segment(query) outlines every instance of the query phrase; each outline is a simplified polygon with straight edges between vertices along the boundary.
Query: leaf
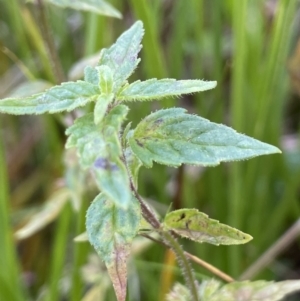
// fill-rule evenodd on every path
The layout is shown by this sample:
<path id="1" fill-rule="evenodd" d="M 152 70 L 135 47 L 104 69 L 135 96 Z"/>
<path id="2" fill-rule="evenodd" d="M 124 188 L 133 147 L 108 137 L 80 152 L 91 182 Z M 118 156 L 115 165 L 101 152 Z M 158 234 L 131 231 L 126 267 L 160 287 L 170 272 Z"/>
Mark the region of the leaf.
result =
<path id="1" fill-rule="evenodd" d="M 121 87 L 126 81 L 126 80 L 133 72 L 137 66 L 140 60 L 137 56 L 141 49 L 141 41 L 144 34 L 143 23 L 140 21 L 138 21 L 132 25 L 130 29 L 123 33 L 118 39 L 111 47 L 107 49 L 103 49 L 99 62 L 99 65 L 104 65 L 110 67 L 113 73 L 114 83 L 114 93 L 118 92 Z"/>
<path id="2" fill-rule="evenodd" d="M 90 83 L 96 86 L 99 86 L 99 73 L 97 69 L 93 67 L 89 66 L 86 66 L 84 69 L 84 79 L 85 81 Z"/>
<path id="3" fill-rule="evenodd" d="M 221 286 L 221 282 L 212 279 L 207 281 L 202 282 L 198 290 L 200 299 L 203 301 L 278 301 L 280 300 L 289 294 L 300 290 L 300 281 L 296 280 L 280 281 L 282 282 L 261 281 L 261 280 L 252 282 L 248 281 L 238 282 L 234 282 Z M 192 301 L 189 289 L 181 284 L 177 283 L 166 297 L 166 301 Z"/>
<path id="4" fill-rule="evenodd" d="M 126 295 L 127 271 L 127 258 L 129 258 L 131 242 L 136 235 L 139 228 L 141 215 L 140 208 L 138 201 L 132 196 L 128 206 L 126 210 L 118 206 L 113 202 L 107 199 L 104 194 L 100 194 L 95 199 L 87 211 L 86 226 L 89 240 L 105 263 L 114 286 L 118 301 L 125 301 Z"/>
<path id="5" fill-rule="evenodd" d="M 139 80 L 121 89 L 117 96 L 117 100 L 124 101 L 142 101 L 158 99 L 158 100 L 167 97 L 178 96 L 184 94 L 189 94 L 208 90 L 212 89 L 216 87 L 217 83 L 216 81 L 188 80 L 163 79 L 159 80 L 155 79 L 151 79 L 146 81 L 141 81 Z"/>
<path id="6" fill-rule="evenodd" d="M 112 93 L 113 81 L 113 77 L 112 70 L 107 66 L 99 66 L 94 68 L 90 66 L 87 66 L 84 70 L 84 80 L 92 84 L 100 87 L 101 94 L 110 94 Z"/>
<path id="7" fill-rule="evenodd" d="M 130 172 L 131 177 L 136 188 L 138 187 L 138 176 L 139 170 L 142 165 L 141 161 L 140 161 L 132 151 L 129 147 L 125 149 L 125 156 L 126 162 Z"/>
<path id="8" fill-rule="evenodd" d="M 95 68 L 97 69 L 99 76 L 99 84 L 101 91 L 101 93 L 108 94 L 112 93 L 113 81 L 113 77 L 112 70 L 107 66 L 100 66 Z"/>
<path id="9" fill-rule="evenodd" d="M 170 166 L 179 166 L 182 164 L 193 164 L 207 166 L 214 166 L 222 162 L 247 159 L 257 156 L 275 153 L 280 153 L 279 149 L 275 147 L 238 133 L 234 130 L 226 126 L 214 123 L 208 120 L 195 115 L 186 114 L 186 110 L 181 108 L 170 108 L 172 109 L 160 110 L 151 114 L 139 123 L 135 130 L 128 133 L 130 147 L 136 155 L 146 167 L 152 167 L 153 161 Z"/>
<path id="10" fill-rule="evenodd" d="M 192 301 L 191 295 L 189 289 L 185 286 L 179 283 L 176 283 L 172 289 L 172 290 L 166 297 L 166 301 Z"/>
<path id="11" fill-rule="evenodd" d="M 66 134 L 70 136 L 69 137 L 66 143 L 66 148 L 76 147 L 78 156 L 80 160 L 80 164 L 85 168 L 88 168 L 92 166 L 101 152 L 105 149 L 105 143 L 103 135 L 100 126 L 96 126 L 93 120 L 93 114 L 91 113 L 83 116 L 75 120 L 74 124 L 66 130 Z"/>
<path id="12" fill-rule="evenodd" d="M 116 203 L 126 209 L 130 201 L 130 185 L 126 169 L 122 161 L 118 159 L 112 160 L 107 159 L 101 155 L 97 159 L 94 164 L 93 168 L 93 172 L 96 182 L 98 186 L 105 194 L 109 198 Z"/>
<path id="13" fill-rule="evenodd" d="M 107 110 L 109 105 L 114 99 L 114 94 L 103 94 L 99 96 L 96 102 L 94 110 L 94 122 L 96 125 L 100 123 L 102 120 Z"/>
<path id="14" fill-rule="evenodd" d="M 99 126 L 94 124 L 92 112 L 76 120 L 73 126 L 67 129 L 66 134 L 71 136 L 67 139 L 66 148 L 76 147 L 81 165 L 86 168 L 91 168 L 97 185 L 108 198 L 121 206 L 126 207 L 130 201 L 131 197 L 130 183 L 125 165 L 120 159 L 121 155 L 121 147 L 119 139 L 119 133 L 122 122 L 125 118 L 128 111 L 128 107 L 120 105 L 113 108 L 105 117 Z"/>
<path id="15" fill-rule="evenodd" d="M 82 11 L 88 11 L 102 15 L 113 17 L 120 18 L 122 17 L 121 13 L 112 6 L 112 5 L 105 1 L 101 0 L 45 0 L 48 2 L 54 5 L 65 8 L 69 8 Z"/>
<path id="16" fill-rule="evenodd" d="M 204 213 L 200 212 L 196 209 L 181 209 L 170 212 L 166 216 L 163 225 L 167 230 L 171 230 L 183 237 L 188 238 L 192 240 L 200 243 L 204 242 L 216 245 L 225 245 L 242 244 L 246 243 L 252 239 L 251 236 L 231 227 L 224 224 L 219 223 L 219 221 L 210 218 Z"/>
<path id="17" fill-rule="evenodd" d="M 83 171 L 78 161 L 77 155 L 75 149 L 69 149 L 65 150 L 64 157 L 64 170 L 65 168 L 64 175 L 65 185 L 68 189 L 70 194 L 70 201 L 74 210 L 77 212 L 80 210 L 84 198 L 83 196 L 87 188 L 88 175 L 87 172 Z"/>
<path id="18" fill-rule="evenodd" d="M 0 100 L 0 113 L 6 113 L 18 115 L 27 114 L 33 114 L 54 113 L 65 111 L 70 111 L 78 107 L 83 106 L 97 98 L 100 93 L 99 88 L 87 82 L 81 81 L 75 82 L 67 82 L 49 89 L 42 93 L 36 94 L 32 96 L 24 98 L 8 98 Z"/>

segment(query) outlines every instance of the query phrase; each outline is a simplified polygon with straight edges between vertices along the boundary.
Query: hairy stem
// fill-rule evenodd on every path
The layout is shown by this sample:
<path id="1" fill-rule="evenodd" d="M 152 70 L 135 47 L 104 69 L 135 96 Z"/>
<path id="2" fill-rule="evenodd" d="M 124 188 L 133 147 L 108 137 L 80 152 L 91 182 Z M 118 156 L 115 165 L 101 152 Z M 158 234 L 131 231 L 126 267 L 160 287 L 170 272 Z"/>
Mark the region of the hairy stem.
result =
<path id="1" fill-rule="evenodd" d="M 183 273 L 186 283 L 189 287 L 192 298 L 192 300 L 197 301 L 199 301 L 199 299 L 196 282 L 193 271 L 186 255 L 184 251 L 181 246 L 176 239 L 169 231 L 164 231 L 160 233 L 164 240 L 169 246 L 175 254 L 180 267 Z"/>
<path id="2" fill-rule="evenodd" d="M 131 179 L 130 178 L 130 183 L 131 189 L 138 200 L 141 206 L 142 214 L 145 219 L 150 223 L 153 228 L 158 229 L 162 226 L 161 225 L 159 221 L 155 215 L 146 204 L 138 193 Z"/>
<path id="3" fill-rule="evenodd" d="M 229 283 L 235 281 L 232 277 L 222 271 L 210 264 L 196 256 L 188 252 L 184 251 L 184 253 L 188 258 L 194 262 L 207 270 L 224 281 Z M 141 234 L 142 236 L 151 240 L 168 248 L 169 248 L 169 245 L 168 245 L 162 241 L 154 238 L 154 237 L 151 236 L 146 234 Z"/>
<path id="4" fill-rule="evenodd" d="M 172 233 L 168 231 L 159 231 L 160 235 L 161 235 L 164 242 L 175 254 L 183 275 L 192 295 L 193 301 L 199 301 L 195 277 L 189 262 L 186 255 L 184 251 L 178 242 L 175 237 L 173 237 Z M 155 216 L 148 207 L 137 192 L 132 182 L 131 184 L 135 196 L 139 201 L 141 205 L 143 217 L 155 228 L 158 229 L 162 228 L 160 223 Z"/>
<path id="5" fill-rule="evenodd" d="M 53 70 L 57 83 L 61 83 L 61 82 L 65 81 L 65 77 L 61 63 L 58 56 L 53 38 L 48 22 L 46 11 L 44 5 L 43 0 L 37 0 L 38 9 L 41 28 L 42 33 L 46 46 Z"/>
<path id="6" fill-rule="evenodd" d="M 175 254 L 183 275 L 185 279 L 186 283 L 190 289 L 191 295 L 193 301 L 199 301 L 195 277 L 189 262 L 184 252 L 184 251 L 171 232 L 167 231 L 163 231 L 161 224 L 155 215 L 146 204 L 138 193 L 133 183 L 127 164 L 124 154 L 123 155 L 123 160 L 125 164 L 130 181 L 130 186 L 133 193 L 139 202 L 141 206 L 142 212 L 143 217 L 156 229 L 161 230 L 159 232 L 163 239 L 165 243 Z"/>

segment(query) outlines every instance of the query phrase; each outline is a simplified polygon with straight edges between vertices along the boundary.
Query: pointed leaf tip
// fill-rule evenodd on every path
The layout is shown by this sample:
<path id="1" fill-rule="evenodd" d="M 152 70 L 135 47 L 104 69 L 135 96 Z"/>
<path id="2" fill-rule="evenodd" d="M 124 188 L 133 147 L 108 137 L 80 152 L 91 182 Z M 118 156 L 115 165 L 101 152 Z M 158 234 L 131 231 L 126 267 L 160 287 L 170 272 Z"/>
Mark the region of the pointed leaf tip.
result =
<path id="1" fill-rule="evenodd" d="M 188 80 L 162 79 L 158 80 L 154 78 L 144 81 L 139 80 L 133 83 L 122 88 L 116 98 L 121 101 L 139 101 L 158 100 L 162 99 L 166 97 L 172 97 L 179 96 L 183 94 L 189 94 L 193 93 L 200 92 L 212 89 L 216 87 L 217 83 L 216 81 Z"/>
<path id="2" fill-rule="evenodd" d="M 129 144 L 135 154 L 142 162 L 147 167 L 152 167 L 153 161 L 170 166 L 179 166 L 182 164 L 191 164 L 207 166 L 214 166 L 219 164 L 225 162 L 249 159 L 257 156 L 278 153 L 281 151 L 276 147 L 239 133 L 229 127 L 211 122 L 208 120 L 195 115 L 187 114 L 185 109 L 179 108 L 169 108 L 171 109 L 160 110 L 151 114 L 141 121 L 129 138 Z"/>
<path id="3" fill-rule="evenodd" d="M 129 256 L 132 241 L 138 232 L 141 216 L 139 202 L 132 196 L 131 200 L 126 210 L 118 206 L 113 202 L 107 199 L 104 194 L 100 194 L 95 199 L 90 206 L 87 212 L 86 223 L 87 232 L 89 241 L 94 247 L 101 258 L 104 261 L 113 284 L 118 301 L 125 301 L 126 295 L 127 271 L 127 260 Z"/>
<path id="4" fill-rule="evenodd" d="M 116 43 L 109 48 L 105 49 L 101 52 L 101 56 L 98 65 L 103 65 L 108 66 L 112 70 L 114 83 L 114 93 L 117 93 L 122 86 L 126 81 L 129 76 L 133 73 L 137 66 L 140 61 L 138 55 L 142 47 L 141 43 L 144 33 L 143 24 L 141 21 L 137 21 L 126 31 L 117 39 Z"/>
<path id="5" fill-rule="evenodd" d="M 194 241 L 202 243 L 204 242 L 216 245 L 230 245 L 243 244 L 248 242 L 253 239 L 251 236 L 227 225 L 219 223 L 219 221 L 210 218 L 204 213 L 200 212 L 196 209 L 179 209 L 171 212 L 167 214 L 163 223 L 166 228 L 173 231 L 179 235 L 183 237 L 188 238 Z"/>

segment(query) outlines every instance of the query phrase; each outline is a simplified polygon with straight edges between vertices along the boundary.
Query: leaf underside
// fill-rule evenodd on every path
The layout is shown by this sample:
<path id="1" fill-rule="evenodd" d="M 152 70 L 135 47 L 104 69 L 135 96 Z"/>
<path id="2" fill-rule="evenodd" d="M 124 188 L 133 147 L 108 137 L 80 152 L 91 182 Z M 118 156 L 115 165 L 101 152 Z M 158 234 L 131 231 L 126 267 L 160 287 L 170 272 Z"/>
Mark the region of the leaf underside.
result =
<path id="1" fill-rule="evenodd" d="M 161 80 L 153 79 L 144 81 L 137 81 L 121 89 L 116 98 L 121 101 L 144 101 L 148 100 L 161 99 L 166 97 L 179 96 L 183 94 L 189 94 L 208 90 L 212 89 L 216 87 L 216 81 L 189 80 L 162 79 Z"/>
<path id="2" fill-rule="evenodd" d="M 169 213 L 166 216 L 163 224 L 167 230 L 171 230 L 175 232 L 179 235 L 183 237 L 188 238 L 194 241 L 202 243 L 203 242 L 212 244 L 217 245 L 228 245 L 243 244 L 247 242 L 253 238 L 251 236 L 231 227 L 224 224 L 219 223 L 219 221 L 210 218 L 204 213 L 200 212 L 196 209 L 179 209 L 181 210 L 176 210 Z"/>
<path id="3" fill-rule="evenodd" d="M 42 93 L 36 94 L 32 96 L 24 98 L 8 98 L 0 100 L 0 113 L 7 113 L 16 115 L 31 114 L 56 113 L 64 111 L 70 111 L 75 109 L 75 108 L 83 106 L 90 102 L 95 100 L 100 92 L 98 87 L 87 82 L 83 81 L 79 81 L 75 82 L 67 82 L 49 89 Z"/>
<path id="4" fill-rule="evenodd" d="M 141 216 L 140 207 L 138 201 L 132 196 L 130 203 L 126 210 L 119 207 L 113 202 L 108 200 L 103 194 L 98 195 L 90 206 L 87 212 L 86 223 L 87 232 L 89 241 L 93 245 L 97 252 L 105 263 L 114 286 L 118 301 L 125 301 L 126 295 L 127 271 L 127 261 L 130 251 L 131 242 L 138 232 Z"/>
<path id="5" fill-rule="evenodd" d="M 151 114 L 139 123 L 135 130 L 129 133 L 129 144 L 133 151 L 146 167 L 152 167 L 153 161 L 170 166 L 179 166 L 182 164 L 190 164 L 208 166 L 214 166 L 223 162 L 248 159 L 256 156 L 276 153 L 280 153 L 279 149 L 271 145 L 264 143 L 242 134 L 237 133 L 236 131 L 226 126 L 214 123 L 208 120 L 195 115 L 187 114 L 185 109 L 179 108 L 172 108 L 170 109 L 160 110 Z"/>
<path id="6" fill-rule="evenodd" d="M 48 2 L 57 6 L 65 8 L 69 8 L 82 11 L 88 11 L 102 15 L 113 17 L 120 18 L 122 17 L 121 13 L 117 10 L 110 4 L 106 1 L 100 0 L 45 0 Z"/>

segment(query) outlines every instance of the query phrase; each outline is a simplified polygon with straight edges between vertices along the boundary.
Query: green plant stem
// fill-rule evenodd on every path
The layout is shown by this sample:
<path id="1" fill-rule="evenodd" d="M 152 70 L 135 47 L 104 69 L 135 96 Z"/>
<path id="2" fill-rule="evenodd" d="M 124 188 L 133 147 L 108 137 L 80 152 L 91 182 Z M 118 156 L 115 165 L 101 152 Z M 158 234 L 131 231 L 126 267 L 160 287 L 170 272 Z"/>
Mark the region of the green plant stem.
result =
<path id="1" fill-rule="evenodd" d="M 155 215 L 146 204 L 141 197 L 138 192 L 134 185 L 132 178 L 131 178 L 129 169 L 126 160 L 124 152 L 123 155 L 123 160 L 125 164 L 130 181 L 130 186 L 132 191 L 134 195 L 140 203 L 143 217 L 154 227 L 152 228 L 158 229 L 161 236 L 163 240 L 170 249 L 174 252 L 180 267 L 182 271 L 183 276 L 185 279 L 186 283 L 190 289 L 193 301 L 199 301 L 195 277 L 190 264 L 184 252 L 184 251 L 171 232 L 163 230 L 160 222 Z"/>
<path id="2" fill-rule="evenodd" d="M 196 256 L 188 252 L 184 251 L 185 256 L 192 260 L 194 262 L 207 270 L 224 281 L 229 283 L 235 281 L 232 277 L 220 270 L 214 266 L 210 264 Z M 151 236 L 146 234 L 141 234 L 142 236 L 151 240 L 168 248 L 170 247 L 162 241 L 154 238 L 154 237 Z"/>
<path id="3" fill-rule="evenodd" d="M 142 199 L 135 188 L 133 183 L 131 179 L 130 182 L 131 189 L 138 200 L 141 206 L 142 214 L 145 219 L 150 223 L 152 227 L 156 229 L 160 229 L 161 225 L 160 223 L 154 214 Z"/>
<path id="4" fill-rule="evenodd" d="M 195 279 L 193 271 L 186 255 L 184 251 L 176 239 L 171 233 L 172 232 L 165 231 L 164 232 L 160 232 L 163 238 L 167 243 L 173 251 L 175 254 L 178 262 L 183 272 L 183 276 L 185 277 L 186 282 L 189 287 L 192 296 L 192 300 L 194 301 L 198 301 L 199 300 L 198 291 L 197 293 L 196 279 Z"/>
<path id="5" fill-rule="evenodd" d="M 54 73 L 56 78 L 56 82 L 59 83 L 66 81 L 62 66 L 58 56 L 53 38 L 48 22 L 46 12 L 43 1 L 41 0 L 37 0 L 41 29 L 43 36 L 45 42 L 47 46 L 47 49 L 53 70 Z"/>
<path id="6" fill-rule="evenodd" d="M 199 299 L 196 284 L 196 280 L 193 273 L 192 269 L 183 249 L 177 241 L 175 237 L 173 237 L 172 233 L 168 231 L 161 231 L 159 232 L 167 246 L 175 253 L 177 260 L 181 268 L 184 277 L 187 284 L 190 289 L 191 294 L 194 301 L 199 301 Z M 162 229 L 161 224 L 158 220 L 154 214 L 145 203 L 141 197 L 138 193 L 130 177 L 130 182 L 131 188 L 135 196 L 140 203 L 143 217 L 156 229 Z"/>

